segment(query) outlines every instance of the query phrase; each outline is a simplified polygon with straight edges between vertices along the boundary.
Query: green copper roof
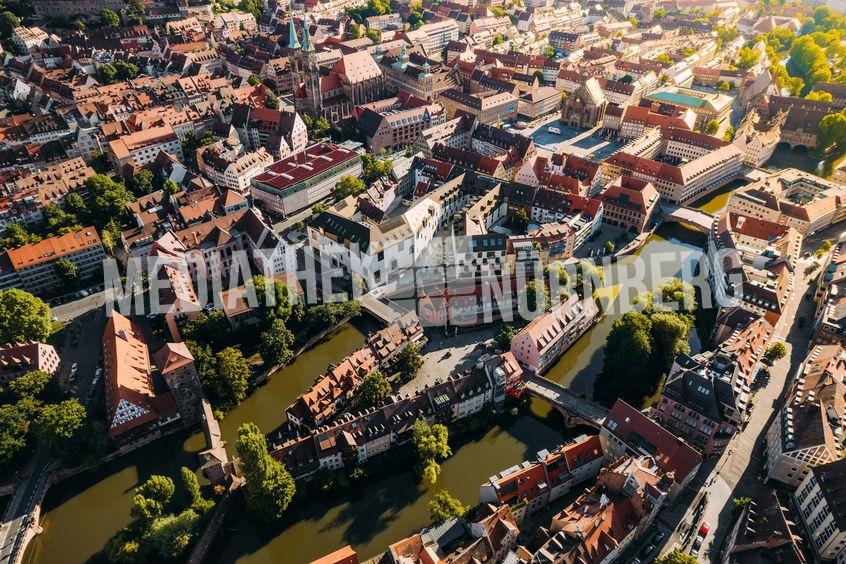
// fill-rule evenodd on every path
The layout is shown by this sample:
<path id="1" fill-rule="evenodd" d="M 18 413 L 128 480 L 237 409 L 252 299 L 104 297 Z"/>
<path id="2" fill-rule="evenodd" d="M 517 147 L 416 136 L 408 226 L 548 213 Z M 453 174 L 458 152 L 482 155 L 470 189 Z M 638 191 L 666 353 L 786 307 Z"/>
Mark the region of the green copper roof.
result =
<path id="1" fill-rule="evenodd" d="M 304 14 L 303 23 L 304 32 L 303 36 L 302 49 L 305 52 L 313 52 L 315 49 L 310 37 L 309 26 L 306 16 Z"/>
<path id="2" fill-rule="evenodd" d="M 293 50 L 300 49 L 300 44 L 296 33 L 295 26 L 295 22 L 292 16 L 289 22 L 289 40 L 288 47 Z"/>

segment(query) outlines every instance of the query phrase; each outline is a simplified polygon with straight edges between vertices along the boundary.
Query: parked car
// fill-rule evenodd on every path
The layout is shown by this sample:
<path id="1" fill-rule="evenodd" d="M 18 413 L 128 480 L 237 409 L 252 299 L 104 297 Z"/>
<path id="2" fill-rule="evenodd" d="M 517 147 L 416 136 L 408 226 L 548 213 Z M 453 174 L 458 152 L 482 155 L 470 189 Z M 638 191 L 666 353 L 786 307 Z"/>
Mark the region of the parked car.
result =
<path id="1" fill-rule="evenodd" d="M 663 541 L 667 534 L 663 531 L 659 531 L 654 535 L 653 539 L 653 543 L 657 545 L 658 544 Z"/>
<path id="2" fill-rule="evenodd" d="M 710 526 L 707 521 L 703 521 L 697 533 L 697 535 L 693 543 L 693 546 L 690 552 L 690 555 L 697 556 L 700 550 L 705 538 L 710 530 Z"/>
<path id="3" fill-rule="evenodd" d="M 73 375 L 74 374 L 78 371 L 79 365 L 78 367 L 78 363 L 73 363 L 70 371 Z"/>
<path id="4" fill-rule="evenodd" d="M 555 127 L 552 126 L 548 127 L 548 132 L 554 134 L 561 135 L 562 133 L 560 129 L 560 128 Z"/>
<path id="5" fill-rule="evenodd" d="M 697 537 L 694 541 L 693 545 L 689 553 L 693 556 L 697 556 L 699 553 L 703 540 L 701 537 Z"/>

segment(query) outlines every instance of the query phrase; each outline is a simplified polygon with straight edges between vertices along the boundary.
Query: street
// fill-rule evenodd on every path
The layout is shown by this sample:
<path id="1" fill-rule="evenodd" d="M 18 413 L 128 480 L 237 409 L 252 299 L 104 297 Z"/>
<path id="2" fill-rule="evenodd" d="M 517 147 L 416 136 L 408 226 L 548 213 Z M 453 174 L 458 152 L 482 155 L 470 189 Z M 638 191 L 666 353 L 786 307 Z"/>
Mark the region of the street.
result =
<path id="1" fill-rule="evenodd" d="M 687 552 L 698 528 L 704 521 L 710 525 L 698 557 L 699 562 L 719 562 L 721 549 L 735 516 L 732 499 L 740 497 L 755 497 L 766 489 L 759 478 L 764 462 L 761 450 L 761 442 L 789 384 L 789 376 L 794 373 L 805 357 L 810 339 L 810 322 L 801 330 L 794 321 L 801 317 L 809 321 L 813 318 L 815 303 L 803 298 L 814 275 L 806 276 L 803 271 L 811 259 L 800 259 L 797 263 L 794 288 L 769 342 L 784 341 L 789 353 L 770 368 L 770 376 L 765 386 L 753 395 L 753 406 L 747 425 L 731 439 L 722 457 L 704 460 L 697 475 L 685 491 L 680 494 L 675 504 L 662 511 L 657 521 L 660 527 L 671 532 L 661 550 L 662 554 L 680 548 Z M 700 491 L 707 491 L 707 501 L 699 514 L 696 510 Z M 689 535 L 681 534 L 691 530 Z"/>
<path id="2" fill-rule="evenodd" d="M 58 351 L 63 361 L 58 375 L 61 388 L 78 397 L 83 405 L 88 405 L 91 398 L 90 390 L 95 370 L 99 366 L 100 350 L 100 336 L 105 325 L 104 304 L 105 292 L 98 292 L 87 297 L 52 308 L 52 316 L 67 323 L 62 332 L 63 339 Z M 0 526 L 0 564 L 12 564 L 19 557 L 20 543 L 27 527 L 31 525 L 30 519 L 33 511 L 47 485 L 52 463 L 47 448 L 39 446 L 23 471 L 14 495 L 7 508 Z M 78 370 L 73 382 L 69 381 L 70 366 L 78 363 Z"/>

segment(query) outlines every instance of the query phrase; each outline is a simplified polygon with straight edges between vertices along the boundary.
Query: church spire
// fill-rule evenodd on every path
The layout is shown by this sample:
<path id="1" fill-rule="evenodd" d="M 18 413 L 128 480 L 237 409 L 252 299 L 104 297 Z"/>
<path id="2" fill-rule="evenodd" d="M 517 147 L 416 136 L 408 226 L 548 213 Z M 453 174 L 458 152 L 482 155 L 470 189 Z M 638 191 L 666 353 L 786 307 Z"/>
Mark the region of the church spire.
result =
<path id="1" fill-rule="evenodd" d="M 289 49 L 293 50 L 297 50 L 301 47 L 297 36 L 295 27 L 296 27 L 295 21 L 292 15 L 289 21 L 289 41 L 288 45 Z"/>
<path id="2" fill-rule="evenodd" d="M 315 49 L 312 43 L 310 35 L 307 14 L 304 14 L 303 21 L 303 25 L 304 31 L 303 35 L 302 50 L 305 52 L 314 52 Z"/>

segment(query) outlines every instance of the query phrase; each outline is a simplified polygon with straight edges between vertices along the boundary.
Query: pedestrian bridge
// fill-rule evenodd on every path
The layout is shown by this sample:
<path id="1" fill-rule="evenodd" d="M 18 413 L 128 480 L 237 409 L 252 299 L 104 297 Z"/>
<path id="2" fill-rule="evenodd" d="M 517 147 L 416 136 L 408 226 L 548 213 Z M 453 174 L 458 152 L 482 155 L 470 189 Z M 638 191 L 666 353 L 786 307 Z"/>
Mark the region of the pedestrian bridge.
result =
<path id="1" fill-rule="evenodd" d="M 593 402 L 582 397 L 563 386 L 542 376 L 526 376 L 524 380 L 525 390 L 534 396 L 546 401 L 559 409 L 565 417 L 568 427 L 578 425 L 587 425 L 598 429 L 604 421 L 608 413 L 607 409 Z"/>
<path id="2" fill-rule="evenodd" d="M 661 207 L 664 212 L 663 222 L 674 222 L 681 223 L 705 233 L 710 232 L 714 220 L 714 216 L 701 210 L 694 208 L 672 204 L 665 204 Z"/>
<path id="3" fill-rule="evenodd" d="M 360 297 L 359 301 L 362 309 L 381 321 L 389 326 L 402 316 L 404 310 L 387 298 L 377 298 L 371 292 Z"/>

